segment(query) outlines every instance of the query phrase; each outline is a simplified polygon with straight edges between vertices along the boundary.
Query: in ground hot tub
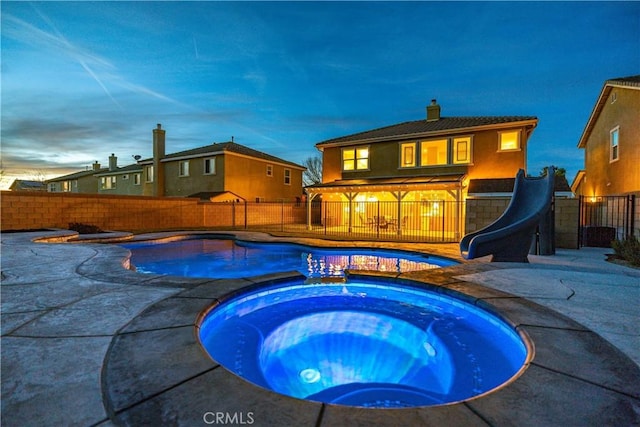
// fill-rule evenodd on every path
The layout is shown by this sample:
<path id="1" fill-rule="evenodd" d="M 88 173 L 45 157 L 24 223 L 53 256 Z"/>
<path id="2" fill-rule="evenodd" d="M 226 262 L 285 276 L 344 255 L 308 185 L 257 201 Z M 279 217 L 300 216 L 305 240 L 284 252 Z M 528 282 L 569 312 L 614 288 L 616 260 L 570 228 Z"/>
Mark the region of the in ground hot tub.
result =
<path id="1" fill-rule="evenodd" d="M 300 281 L 290 281 L 233 295 L 209 310 L 200 325 L 199 338 L 211 357 L 232 372 L 259 386 L 293 397 L 328 403 L 365 407 L 402 407 L 445 404 L 469 399 L 497 388 L 518 376 L 529 362 L 529 348 L 524 337 L 497 316 L 463 301 L 425 288 L 387 281 L 358 281 L 344 283 L 306 284 Z"/>

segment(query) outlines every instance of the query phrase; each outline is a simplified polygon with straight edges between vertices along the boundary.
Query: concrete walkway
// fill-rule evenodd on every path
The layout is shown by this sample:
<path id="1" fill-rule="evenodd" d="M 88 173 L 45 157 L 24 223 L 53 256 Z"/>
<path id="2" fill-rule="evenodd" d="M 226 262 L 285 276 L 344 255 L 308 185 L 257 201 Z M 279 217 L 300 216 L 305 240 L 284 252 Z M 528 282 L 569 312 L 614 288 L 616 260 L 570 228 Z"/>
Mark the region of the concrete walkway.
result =
<path id="1" fill-rule="evenodd" d="M 493 393 L 464 403 L 439 407 L 386 410 L 367 410 L 291 399 L 250 385 L 226 371 L 208 357 L 195 339 L 196 315 L 227 292 L 275 277 L 234 280 L 190 279 L 133 273 L 128 268 L 128 251 L 116 246 L 92 243 L 70 244 L 33 243 L 34 238 L 45 236 L 64 242 L 71 234 L 60 232 L 14 233 L 2 234 L 1 330 L 2 426 L 47 425 L 206 425 L 203 415 L 208 412 L 235 414 L 237 425 L 252 412 L 253 425 L 425 425 L 446 423 L 464 425 L 640 425 L 640 312 L 640 270 L 606 263 L 603 250 L 558 251 L 555 257 L 530 257 L 531 264 L 492 264 L 482 260 L 443 269 L 403 274 L 398 277 L 436 285 L 441 292 L 463 292 L 471 301 L 498 311 L 531 336 L 536 348 L 535 360 L 517 381 Z M 456 256 L 456 245 L 376 244 L 380 247 L 397 247 Z M 241 233 L 245 239 L 273 239 L 262 235 Z M 336 247 L 336 242 L 311 241 Z"/>

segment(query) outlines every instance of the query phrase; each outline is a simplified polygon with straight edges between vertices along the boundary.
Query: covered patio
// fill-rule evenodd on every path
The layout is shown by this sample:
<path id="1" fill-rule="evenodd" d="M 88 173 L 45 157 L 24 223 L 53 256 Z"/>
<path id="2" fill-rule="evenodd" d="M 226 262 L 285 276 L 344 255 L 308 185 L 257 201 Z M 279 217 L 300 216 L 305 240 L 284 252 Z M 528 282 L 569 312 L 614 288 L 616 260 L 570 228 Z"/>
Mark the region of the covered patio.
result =
<path id="1" fill-rule="evenodd" d="M 459 241 L 464 229 L 464 195 L 467 184 L 466 176 L 462 174 L 422 177 L 405 177 L 378 179 L 360 179 L 340 180 L 306 187 L 307 199 L 307 230 L 315 230 L 319 228 L 350 234 L 364 234 L 376 237 L 387 236 L 416 236 L 429 237 L 444 241 Z M 316 202 L 321 199 L 319 211 Z"/>

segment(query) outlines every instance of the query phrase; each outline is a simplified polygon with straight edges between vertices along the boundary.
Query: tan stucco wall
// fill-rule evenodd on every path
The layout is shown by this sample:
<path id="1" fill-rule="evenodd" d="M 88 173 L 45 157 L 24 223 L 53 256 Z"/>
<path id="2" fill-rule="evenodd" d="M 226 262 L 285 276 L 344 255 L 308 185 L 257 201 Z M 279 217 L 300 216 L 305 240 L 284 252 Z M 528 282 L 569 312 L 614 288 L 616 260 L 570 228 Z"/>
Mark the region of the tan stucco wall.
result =
<path id="1" fill-rule="evenodd" d="M 200 192 L 219 192 L 224 191 L 224 181 L 223 160 L 222 156 L 216 156 L 216 174 L 204 175 L 204 158 L 197 158 L 189 159 L 189 176 L 179 177 L 179 161 L 162 162 L 165 171 L 165 195 L 185 197 Z"/>
<path id="2" fill-rule="evenodd" d="M 586 179 L 580 186 L 581 194 L 587 196 L 600 196 L 624 194 L 640 191 L 640 136 L 640 90 L 614 87 L 610 93 L 605 105 L 597 119 L 585 147 L 585 161 Z M 610 163 L 610 131 L 619 125 L 619 160 Z M 612 104 L 611 97 L 615 94 L 617 99 Z"/>
<path id="3" fill-rule="evenodd" d="M 225 190 L 237 194 L 249 202 L 256 201 L 257 197 L 266 201 L 285 200 L 293 200 L 302 196 L 302 170 L 280 164 L 234 155 L 225 155 L 224 169 L 225 183 Z M 286 168 L 291 171 L 291 184 L 284 184 L 284 172 Z M 267 176 L 267 165 L 273 165 L 273 176 Z"/>

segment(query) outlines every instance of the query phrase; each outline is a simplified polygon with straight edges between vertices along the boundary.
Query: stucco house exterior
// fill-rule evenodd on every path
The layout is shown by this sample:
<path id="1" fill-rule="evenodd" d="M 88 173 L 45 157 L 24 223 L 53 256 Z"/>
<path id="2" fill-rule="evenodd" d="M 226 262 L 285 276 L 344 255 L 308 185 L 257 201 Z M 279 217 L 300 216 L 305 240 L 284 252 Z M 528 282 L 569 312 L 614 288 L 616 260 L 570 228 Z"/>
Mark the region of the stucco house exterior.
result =
<path id="1" fill-rule="evenodd" d="M 87 193 L 94 194 L 98 193 L 99 185 L 99 180 L 94 174 L 108 171 L 108 168 L 102 168 L 100 164 L 96 161 L 92 166 L 92 168 L 84 171 L 77 172 L 47 180 L 46 183 L 48 192 L 59 192 L 82 193 Z"/>
<path id="2" fill-rule="evenodd" d="M 603 86 L 578 143 L 578 148 L 583 149 L 585 158 L 585 169 L 578 172 L 572 184 L 573 191 L 578 195 L 593 197 L 633 194 L 640 194 L 640 75 L 607 80 Z"/>
<path id="3" fill-rule="evenodd" d="M 463 228 L 463 208 L 461 202 L 466 199 L 470 181 L 484 179 L 513 179 L 519 169 L 527 169 L 527 143 L 538 122 L 535 116 L 455 117 L 441 116 L 441 106 L 434 100 L 426 108 L 426 117 L 320 142 L 316 146 L 323 154 L 323 183 L 305 187 L 310 200 L 320 195 L 323 201 L 350 202 L 354 205 L 331 215 L 337 223 L 357 224 L 364 221 L 370 223 L 372 217 L 392 217 L 394 228 L 410 227 L 424 229 L 441 227 L 459 235 Z M 384 202 L 382 216 L 370 210 L 380 209 L 369 202 Z M 442 216 L 442 209 L 448 209 L 448 214 Z M 440 224 L 440 218 L 446 218 L 446 223 Z"/>
<path id="4" fill-rule="evenodd" d="M 169 154 L 165 154 L 165 131 L 160 124 L 153 131 L 153 158 L 138 161 L 143 168 L 143 180 L 142 187 L 144 195 L 196 197 L 213 201 L 246 201 L 250 202 L 275 201 L 293 201 L 300 200 L 303 193 L 302 186 L 302 174 L 305 168 L 295 163 L 267 154 L 232 141 L 212 144 L 205 146 Z"/>
<path id="5" fill-rule="evenodd" d="M 143 167 L 137 163 L 122 167 L 117 167 L 117 157 L 112 153 L 109 159 L 109 166 L 107 170 L 94 175 L 99 180 L 98 189 L 98 194 L 104 194 L 131 195 L 142 195 L 142 173 Z"/>
<path id="6" fill-rule="evenodd" d="M 640 235 L 640 178 L 640 75 L 612 79 L 605 81 L 578 143 L 578 148 L 584 150 L 585 168 L 577 173 L 571 186 L 574 193 L 580 197 L 580 245 L 609 247 L 612 240 L 625 238 L 630 235 Z"/>

